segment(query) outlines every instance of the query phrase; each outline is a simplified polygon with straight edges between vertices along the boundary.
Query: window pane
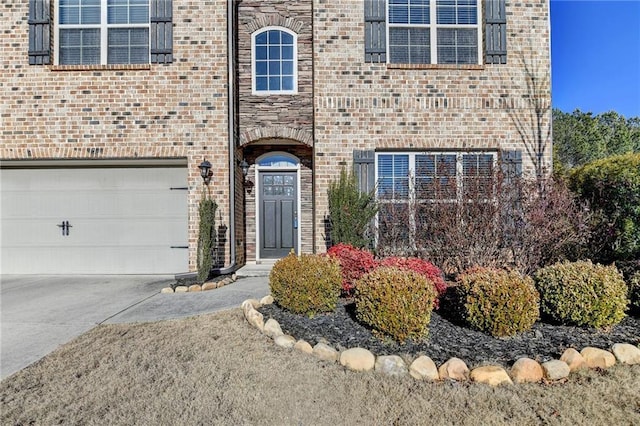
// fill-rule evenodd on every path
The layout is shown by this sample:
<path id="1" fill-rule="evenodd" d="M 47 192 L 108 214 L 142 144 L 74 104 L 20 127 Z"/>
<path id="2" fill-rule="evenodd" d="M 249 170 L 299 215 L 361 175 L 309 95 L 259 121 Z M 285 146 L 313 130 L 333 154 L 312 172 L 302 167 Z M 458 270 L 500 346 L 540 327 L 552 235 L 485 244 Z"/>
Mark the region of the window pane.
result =
<path id="1" fill-rule="evenodd" d="M 266 45 L 267 41 L 267 32 L 263 32 L 256 35 L 255 40 L 256 45 Z"/>
<path id="2" fill-rule="evenodd" d="M 280 75 L 280 62 L 278 61 L 269 61 L 269 75 L 273 75 L 272 76 L 276 75 Z"/>
<path id="3" fill-rule="evenodd" d="M 267 90 L 276 91 L 281 90 L 280 79 L 279 75 L 278 77 L 269 77 L 269 89 Z"/>
<path id="4" fill-rule="evenodd" d="M 268 82 L 267 77 L 256 77 L 256 90 L 263 91 L 269 90 L 268 89 Z"/>
<path id="5" fill-rule="evenodd" d="M 475 0 L 470 1 L 466 0 L 437 0 L 437 24 L 477 24 L 477 5 Z"/>
<path id="6" fill-rule="evenodd" d="M 107 61 L 111 64 L 126 64 L 149 63 L 149 41 L 147 28 L 136 28 L 126 29 L 120 28 L 118 29 L 110 29 L 108 36 L 108 44 Z"/>
<path id="7" fill-rule="evenodd" d="M 127 23 L 149 23 L 149 7 L 148 0 L 108 0 L 108 23 L 112 24 Z"/>
<path id="8" fill-rule="evenodd" d="M 288 59 L 292 60 L 294 55 L 293 52 L 293 46 L 286 46 L 282 47 L 282 59 Z"/>
<path id="9" fill-rule="evenodd" d="M 294 68 L 293 61 L 283 61 L 282 64 L 282 74 L 291 76 L 294 72 Z"/>
<path id="10" fill-rule="evenodd" d="M 269 46 L 269 59 L 280 59 L 280 46 Z"/>
<path id="11" fill-rule="evenodd" d="M 292 35 L 288 33 L 284 32 L 281 33 L 282 43 L 284 45 L 293 45 L 294 39 Z"/>
<path id="12" fill-rule="evenodd" d="M 391 63 L 404 63 L 409 64 L 430 63 L 430 30 L 427 28 L 390 28 L 389 33 L 390 39 L 389 43 L 390 53 L 390 59 Z"/>
<path id="13" fill-rule="evenodd" d="M 438 29 L 438 63 L 469 64 L 478 63 L 478 58 L 477 51 L 478 47 L 477 30 L 473 29 L 448 29 Z"/>
<path id="14" fill-rule="evenodd" d="M 272 31 L 268 31 L 268 38 L 269 44 L 274 45 L 279 45 L 280 43 L 280 33 L 282 32 L 275 30 L 270 30 Z"/>
<path id="15" fill-rule="evenodd" d="M 404 1 L 389 1 L 388 13 L 389 19 L 389 23 L 394 24 L 417 24 L 422 25 L 429 24 L 430 21 L 429 0 L 406 0 Z"/>
<path id="16" fill-rule="evenodd" d="M 98 64 L 100 61 L 100 29 L 60 29 L 60 64 Z"/>
<path id="17" fill-rule="evenodd" d="M 294 80 L 292 76 L 284 76 L 282 79 L 282 90 L 294 90 Z"/>
<path id="18" fill-rule="evenodd" d="M 256 51 L 255 55 L 257 60 L 263 60 L 267 59 L 267 48 L 264 46 L 256 46 Z"/>
<path id="19" fill-rule="evenodd" d="M 408 198 L 409 192 L 409 156 L 405 154 L 386 154 L 378 156 L 378 182 L 379 180 L 378 192 L 379 196 L 384 198 L 403 199 Z"/>
<path id="20" fill-rule="evenodd" d="M 267 75 L 267 61 L 256 61 L 255 71 L 257 76 L 263 76 Z"/>

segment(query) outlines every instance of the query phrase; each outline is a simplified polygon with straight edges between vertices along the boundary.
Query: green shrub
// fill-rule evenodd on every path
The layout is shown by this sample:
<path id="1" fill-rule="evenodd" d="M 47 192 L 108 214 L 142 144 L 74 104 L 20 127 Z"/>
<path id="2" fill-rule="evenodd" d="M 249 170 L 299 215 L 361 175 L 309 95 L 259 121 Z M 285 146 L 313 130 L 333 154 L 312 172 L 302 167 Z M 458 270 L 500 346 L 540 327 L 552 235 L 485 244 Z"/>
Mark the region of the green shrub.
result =
<path id="1" fill-rule="evenodd" d="M 570 186 L 580 197 L 588 202 L 594 213 L 594 219 L 592 225 L 591 258 L 604 263 L 608 263 L 619 260 L 640 259 L 640 152 L 610 157 L 589 163 L 577 169 L 570 174 L 569 180 Z"/>
<path id="2" fill-rule="evenodd" d="M 628 295 L 630 303 L 630 313 L 640 316 L 640 272 L 636 272 L 631 278 L 628 285 Z"/>
<path id="3" fill-rule="evenodd" d="M 371 226 L 372 220 L 376 214 L 377 210 L 374 194 L 360 192 L 355 174 L 342 169 L 338 181 L 331 181 L 328 192 L 330 231 L 331 240 L 333 244 L 344 243 L 359 248 L 367 247 L 372 243 Z"/>
<path id="4" fill-rule="evenodd" d="M 557 263 L 541 269 L 534 276 L 536 286 L 540 294 L 541 306 L 541 312 L 545 317 L 562 324 L 601 328 L 618 324 L 624 317 L 627 304 L 627 287 L 622 276 L 614 266 L 605 266 L 591 263 L 591 261 Z"/>
<path id="5" fill-rule="evenodd" d="M 420 339 L 427 336 L 430 319 L 436 294 L 435 285 L 424 276 L 414 271 L 392 267 L 380 267 L 365 275 L 356 284 L 356 315 L 359 320 L 370 326 L 379 334 L 387 335 L 400 342 L 410 339 Z"/>
<path id="6" fill-rule="evenodd" d="M 454 293 L 462 320 L 470 327 L 490 334 L 494 336 L 511 336 L 530 329 L 539 317 L 539 296 L 532 279 L 515 271 L 509 271 L 492 268 L 483 268 L 478 267 L 467 270 L 458 276 Z"/>
<path id="7" fill-rule="evenodd" d="M 306 254 L 299 256 L 292 253 L 275 263 L 270 274 L 270 289 L 275 301 L 282 307 L 294 313 L 312 316 L 317 313 L 328 312 L 335 310 L 341 289 L 342 279 L 339 262 L 327 256 Z"/>
<path id="8" fill-rule="evenodd" d="M 200 202 L 199 209 L 199 230 L 197 252 L 197 256 L 198 282 L 203 283 L 209 278 L 214 261 L 213 258 L 213 252 L 216 242 L 215 215 L 217 208 L 217 204 L 209 198 L 203 197 Z"/>

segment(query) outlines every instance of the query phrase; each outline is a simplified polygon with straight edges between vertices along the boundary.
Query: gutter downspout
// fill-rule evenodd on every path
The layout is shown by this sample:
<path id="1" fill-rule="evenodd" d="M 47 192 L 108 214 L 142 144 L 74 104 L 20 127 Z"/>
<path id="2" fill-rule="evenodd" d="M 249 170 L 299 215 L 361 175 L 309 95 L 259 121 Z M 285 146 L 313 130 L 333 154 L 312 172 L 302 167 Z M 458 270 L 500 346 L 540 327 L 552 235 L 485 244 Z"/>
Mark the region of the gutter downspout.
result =
<path id="1" fill-rule="evenodd" d="M 212 275 L 216 276 L 229 274 L 235 272 L 239 267 L 236 263 L 235 206 L 235 98 L 235 33 L 234 35 L 235 4 L 235 0 L 227 0 L 227 49 L 228 73 L 227 77 L 228 95 L 228 132 L 229 166 L 229 227 L 230 255 L 231 261 L 230 265 L 224 268 L 218 268 L 211 271 Z"/>
<path id="2" fill-rule="evenodd" d="M 235 28 L 234 24 L 235 14 L 235 0 L 227 0 L 227 37 L 228 73 L 227 77 L 228 95 L 228 120 L 229 178 L 229 230 L 230 252 L 231 261 L 228 267 L 212 269 L 210 275 L 213 276 L 226 275 L 235 272 L 240 266 L 236 264 L 235 209 L 235 100 L 235 46 L 234 42 L 235 38 Z M 188 281 L 197 278 L 197 272 L 188 272 L 174 275 L 177 281 Z"/>

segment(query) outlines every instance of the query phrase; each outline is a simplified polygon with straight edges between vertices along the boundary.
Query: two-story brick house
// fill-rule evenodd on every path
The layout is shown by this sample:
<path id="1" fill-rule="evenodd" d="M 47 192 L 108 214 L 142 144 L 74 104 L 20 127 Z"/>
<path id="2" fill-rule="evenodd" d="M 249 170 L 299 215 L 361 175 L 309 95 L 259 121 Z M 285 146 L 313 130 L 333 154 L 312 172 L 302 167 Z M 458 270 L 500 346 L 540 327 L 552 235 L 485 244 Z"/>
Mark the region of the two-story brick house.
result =
<path id="1" fill-rule="evenodd" d="M 363 188 L 411 200 L 421 197 L 409 182 L 444 178 L 460 181 L 471 174 L 488 173 L 505 159 L 531 176 L 537 164 L 549 164 L 550 149 L 531 150 L 537 129 L 550 126 L 549 0 L 518 2 L 506 0 L 195 1 L 169 0 L 9 0 L 2 6 L 2 130 L 0 142 L 2 205 L 2 273 L 175 273 L 195 270 L 199 199 L 208 192 L 218 204 L 217 225 L 221 225 L 220 262 L 224 271 L 248 262 L 280 257 L 293 249 L 299 252 L 323 252 L 326 248 L 327 189 L 342 167 L 356 166 Z M 211 183 L 205 187 L 198 166 L 205 159 L 212 163 Z M 533 112 L 531 98 L 545 107 Z M 245 177 L 240 166 L 243 160 L 250 166 Z"/>

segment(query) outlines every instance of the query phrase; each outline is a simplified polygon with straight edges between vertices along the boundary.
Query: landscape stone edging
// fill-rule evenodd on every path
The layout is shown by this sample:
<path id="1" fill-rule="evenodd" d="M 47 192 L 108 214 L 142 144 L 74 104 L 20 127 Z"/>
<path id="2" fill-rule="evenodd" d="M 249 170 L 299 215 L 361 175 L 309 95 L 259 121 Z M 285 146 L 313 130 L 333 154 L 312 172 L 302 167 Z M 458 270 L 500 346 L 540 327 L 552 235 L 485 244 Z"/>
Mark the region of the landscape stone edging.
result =
<path id="1" fill-rule="evenodd" d="M 485 365 L 469 370 L 464 361 L 453 357 L 437 368 L 431 358 L 423 355 L 418 357 L 408 367 L 401 357 L 396 355 L 376 356 L 365 348 L 350 348 L 340 352 L 329 345 L 327 341 L 318 342 L 314 348 L 303 339 L 297 340 L 292 336 L 282 333 L 279 323 L 271 317 L 265 324 L 262 314 L 256 309 L 274 302 L 272 295 L 267 295 L 260 300 L 247 298 L 241 305 L 245 319 L 252 325 L 260 330 L 264 335 L 273 339 L 277 346 L 312 355 L 321 360 L 340 363 L 344 367 L 353 371 L 375 371 L 385 375 L 399 377 L 410 376 L 417 380 L 436 381 L 450 380 L 461 381 L 469 380 L 494 386 L 531 382 L 567 382 L 570 373 L 582 368 L 605 369 L 617 363 L 624 365 L 640 365 L 640 347 L 625 343 L 617 343 L 612 346 L 612 352 L 597 348 L 585 347 L 579 352 L 573 348 L 567 348 L 559 360 L 551 360 L 541 364 L 529 358 L 519 358 L 509 372 L 499 365 Z"/>
<path id="2" fill-rule="evenodd" d="M 166 287 L 161 290 L 162 294 L 178 293 L 197 292 L 213 290 L 230 284 L 236 281 L 237 277 L 235 273 L 231 275 L 220 279 L 215 279 L 211 281 L 205 282 L 203 285 L 195 284 L 188 286 L 176 286 L 175 289 L 172 287 Z"/>

